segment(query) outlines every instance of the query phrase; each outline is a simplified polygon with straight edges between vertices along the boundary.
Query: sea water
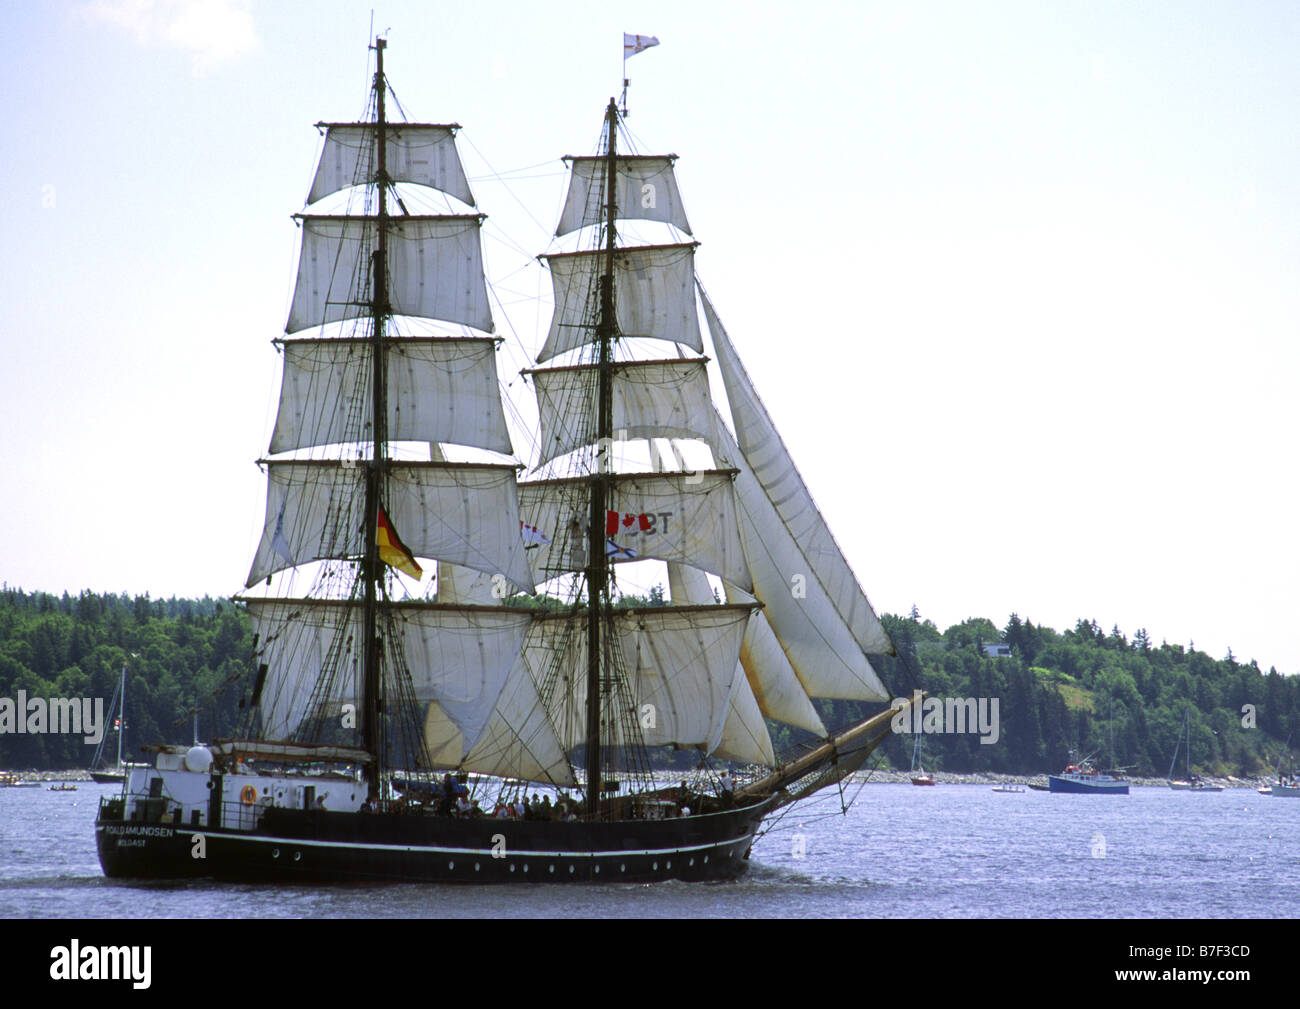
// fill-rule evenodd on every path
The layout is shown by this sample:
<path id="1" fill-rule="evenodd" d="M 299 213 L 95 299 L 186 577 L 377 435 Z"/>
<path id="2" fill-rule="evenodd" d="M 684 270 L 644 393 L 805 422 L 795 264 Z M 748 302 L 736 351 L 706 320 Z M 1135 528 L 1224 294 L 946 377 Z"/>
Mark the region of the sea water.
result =
<path id="1" fill-rule="evenodd" d="M 782 917 L 945 918 L 1300 918 L 1300 799 L 1278 799 L 1247 789 L 1194 793 L 1135 786 L 1129 796 L 1059 795 L 1041 792 L 997 793 L 988 785 L 851 784 L 841 794 L 833 788 L 770 819 L 750 858 L 748 872 L 737 881 L 721 883 L 467 886 L 405 885 L 264 886 L 195 881 L 142 883 L 106 879 L 98 865 L 93 824 L 100 795 L 115 794 L 121 787 L 80 782 L 77 792 L 0 788 L 0 918 L 270 918 L 423 917 L 778 918 Z M 854 800 L 843 813 L 840 800 Z"/>

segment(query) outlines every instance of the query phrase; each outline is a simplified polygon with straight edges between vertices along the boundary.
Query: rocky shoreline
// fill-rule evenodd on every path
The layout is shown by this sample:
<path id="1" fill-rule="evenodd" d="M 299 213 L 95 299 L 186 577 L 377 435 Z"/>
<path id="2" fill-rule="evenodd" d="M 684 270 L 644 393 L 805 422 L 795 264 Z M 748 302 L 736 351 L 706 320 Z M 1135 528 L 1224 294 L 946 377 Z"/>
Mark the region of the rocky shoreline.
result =
<path id="1" fill-rule="evenodd" d="M 938 784 L 979 785 L 991 786 L 1000 784 L 1047 785 L 1047 774 L 1019 775 L 992 773 L 959 773 L 933 771 L 929 772 Z M 83 769 L 57 770 L 14 769 L 10 772 L 22 780 L 53 783 L 62 782 L 88 782 L 92 780 L 88 771 Z M 912 771 L 875 771 L 854 773 L 849 779 L 855 783 L 888 784 L 910 784 Z M 1206 778 L 1208 782 L 1230 788 L 1254 789 L 1271 783 L 1271 778 L 1240 778 L 1229 776 L 1222 778 Z M 1131 786 L 1168 787 L 1168 779 L 1130 776 L 1127 779 Z"/>
<path id="2" fill-rule="evenodd" d="M 938 771 L 928 771 L 938 784 L 983 785 L 991 786 L 1000 784 L 1037 785 L 1047 786 L 1048 774 L 1022 775 L 991 773 L 954 773 Z M 908 771 L 877 771 L 859 772 L 851 776 L 851 780 L 857 783 L 910 784 L 913 773 Z M 1254 789 L 1272 783 L 1270 778 L 1240 778 L 1229 776 L 1222 778 L 1205 778 L 1207 782 L 1230 788 Z M 1126 776 L 1130 786 L 1168 787 L 1168 778 Z"/>
<path id="3" fill-rule="evenodd" d="M 83 769 L 59 770 L 12 769 L 7 771 L 0 769 L 0 773 L 9 773 L 24 781 L 36 781 L 53 783 L 62 782 L 91 782 L 92 779 L 88 771 Z"/>

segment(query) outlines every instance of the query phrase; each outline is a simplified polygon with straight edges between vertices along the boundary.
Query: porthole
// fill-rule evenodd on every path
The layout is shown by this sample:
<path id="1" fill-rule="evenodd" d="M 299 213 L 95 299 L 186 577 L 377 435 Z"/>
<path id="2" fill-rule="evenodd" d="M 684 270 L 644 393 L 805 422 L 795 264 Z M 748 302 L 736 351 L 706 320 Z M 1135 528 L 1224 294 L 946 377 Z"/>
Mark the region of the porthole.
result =
<path id="1" fill-rule="evenodd" d="M 689 866 L 694 866 L 695 862 L 695 861 L 694 857 L 693 857 L 689 859 Z"/>
<path id="2" fill-rule="evenodd" d="M 554 864 L 549 865 L 549 872 L 554 875 L 555 868 Z"/>
<path id="3" fill-rule="evenodd" d="M 526 873 L 530 870 L 528 864 L 523 864 L 523 869 L 524 873 Z"/>
<path id="4" fill-rule="evenodd" d="M 595 865 L 594 870 L 595 874 L 599 874 L 600 870 L 600 865 Z"/>
<path id="5" fill-rule="evenodd" d="M 509 867 L 509 871 L 514 874 L 516 867 L 512 863 Z"/>
<path id="6" fill-rule="evenodd" d="M 449 870 L 453 870 L 454 868 L 454 861 L 449 861 L 448 866 Z"/>
<path id="7" fill-rule="evenodd" d="M 656 861 L 652 863 L 652 868 L 653 872 L 658 870 L 658 865 L 657 861 Z"/>
<path id="8" fill-rule="evenodd" d="M 569 869 L 569 873 L 574 875 L 575 871 L 575 866 L 570 864 Z"/>
<path id="9" fill-rule="evenodd" d="M 671 870 L 672 865 L 671 861 L 667 861 L 669 862 L 666 862 L 666 869 Z"/>
<path id="10" fill-rule="evenodd" d="M 294 854 L 294 861 L 301 861 L 301 852 L 297 850 Z"/>
<path id="11" fill-rule="evenodd" d="M 625 872 L 626 868 L 625 864 L 621 864 L 620 867 L 620 872 Z"/>
<path id="12" fill-rule="evenodd" d="M 478 862 L 474 863 L 474 869 L 476 872 L 480 870 L 480 865 Z"/>
<path id="13" fill-rule="evenodd" d="M 280 850 L 277 848 L 273 849 L 272 856 L 278 859 L 280 855 Z"/>

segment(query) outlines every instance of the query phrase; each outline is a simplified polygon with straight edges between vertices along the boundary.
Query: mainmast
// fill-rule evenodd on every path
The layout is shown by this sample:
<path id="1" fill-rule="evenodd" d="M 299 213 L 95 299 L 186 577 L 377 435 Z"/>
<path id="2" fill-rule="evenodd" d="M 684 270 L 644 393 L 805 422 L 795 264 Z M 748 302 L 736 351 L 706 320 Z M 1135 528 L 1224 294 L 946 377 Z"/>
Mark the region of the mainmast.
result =
<path id="1" fill-rule="evenodd" d="M 379 798 L 382 756 L 380 642 L 377 627 L 380 584 L 383 572 L 379 557 L 377 537 L 379 508 L 387 440 L 386 375 L 384 333 L 386 319 L 391 312 L 387 278 L 387 241 L 386 88 L 383 61 L 386 39 L 376 38 L 377 67 L 374 79 L 376 103 L 375 143 L 378 198 L 377 244 L 373 254 L 372 319 L 372 454 L 366 465 L 364 555 L 362 575 L 364 585 L 363 720 L 363 745 L 373 758 L 367 767 L 368 792 L 371 799 Z"/>
<path id="2" fill-rule="evenodd" d="M 599 315 L 597 325 L 598 359 L 598 400 L 596 469 L 591 484 L 588 584 L 586 777 L 588 815 L 597 816 L 603 786 L 600 724 L 603 704 L 604 680 L 601 673 L 603 654 L 601 627 L 608 607 L 609 561 L 606 547 L 605 524 L 612 468 L 612 341 L 616 332 L 613 271 L 616 236 L 616 141 L 618 110 L 612 97 L 606 111 L 608 134 L 606 154 L 606 238 L 604 263 L 599 286 Z"/>

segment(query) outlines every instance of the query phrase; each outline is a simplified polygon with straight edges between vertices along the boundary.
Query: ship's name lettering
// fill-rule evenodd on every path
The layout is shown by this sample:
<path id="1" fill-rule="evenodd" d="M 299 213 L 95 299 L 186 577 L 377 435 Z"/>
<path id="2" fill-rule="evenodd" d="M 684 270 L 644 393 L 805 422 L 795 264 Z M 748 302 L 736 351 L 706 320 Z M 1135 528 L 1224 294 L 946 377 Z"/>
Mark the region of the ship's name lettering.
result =
<path id="1" fill-rule="evenodd" d="M 106 830 L 108 834 L 116 836 L 139 836 L 169 838 L 173 836 L 173 828 L 150 826 L 137 826 L 107 826 Z"/>

